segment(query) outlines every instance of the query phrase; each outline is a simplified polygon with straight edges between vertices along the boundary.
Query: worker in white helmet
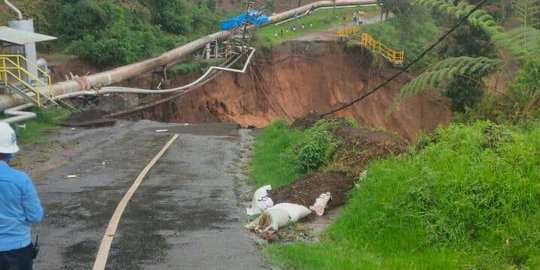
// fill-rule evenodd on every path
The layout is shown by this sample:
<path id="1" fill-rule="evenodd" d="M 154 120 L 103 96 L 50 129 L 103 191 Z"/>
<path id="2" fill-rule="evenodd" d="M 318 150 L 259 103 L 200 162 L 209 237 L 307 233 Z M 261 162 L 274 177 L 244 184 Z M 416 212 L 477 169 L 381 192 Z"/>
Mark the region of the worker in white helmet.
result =
<path id="1" fill-rule="evenodd" d="M 31 225 L 40 222 L 44 215 L 43 209 L 36 192 L 33 184 L 28 175 L 9 166 L 9 162 L 19 150 L 16 141 L 16 135 L 12 128 L 6 123 L 0 121 L 0 270 L 32 270 L 33 260 L 37 254 L 37 248 L 33 246 L 31 238 Z"/>

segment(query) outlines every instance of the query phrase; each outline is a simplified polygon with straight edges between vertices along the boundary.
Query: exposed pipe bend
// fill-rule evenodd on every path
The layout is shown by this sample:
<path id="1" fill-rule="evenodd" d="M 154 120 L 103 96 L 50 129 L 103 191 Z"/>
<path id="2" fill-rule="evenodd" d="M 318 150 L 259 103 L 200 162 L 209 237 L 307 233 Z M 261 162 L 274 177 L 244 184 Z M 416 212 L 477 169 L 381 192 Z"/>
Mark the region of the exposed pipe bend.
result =
<path id="1" fill-rule="evenodd" d="M 192 88 L 197 85 L 202 81 L 210 74 L 214 71 L 218 70 L 221 71 L 226 71 L 238 73 L 245 73 L 256 50 L 255 48 L 251 47 L 249 48 L 251 51 L 244 65 L 243 69 L 239 70 L 226 67 L 222 67 L 214 66 L 210 67 L 204 74 L 195 81 L 189 84 L 174 88 L 169 89 L 157 90 L 153 90 L 137 88 L 123 87 L 118 86 L 106 87 L 102 87 L 98 92 L 102 94 L 107 93 L 121 93 L 144 94 L 162 94 L 183 91 Z"/>
<path id="2" fill-rule="evenodd" d="M 10 8 L 16 13 L 17 13 L 17 18 L 18 20 L 22 20 L 23 18 L 22 12 L 15 6 L 7 0 L 4 0 L 5 4 Z"/>
<path id="3" fill-rule="evenodd" d="M 21 105 L 5 110 L 3 114 L 8 115 L 14 116 L 0 121 L 5 122 L 11 124 L 32 119 L 36 117 L 36 113 L 33 112 L 23 111 L 33 106 L 33 104 L 31 103 L 28 103 Z"/>

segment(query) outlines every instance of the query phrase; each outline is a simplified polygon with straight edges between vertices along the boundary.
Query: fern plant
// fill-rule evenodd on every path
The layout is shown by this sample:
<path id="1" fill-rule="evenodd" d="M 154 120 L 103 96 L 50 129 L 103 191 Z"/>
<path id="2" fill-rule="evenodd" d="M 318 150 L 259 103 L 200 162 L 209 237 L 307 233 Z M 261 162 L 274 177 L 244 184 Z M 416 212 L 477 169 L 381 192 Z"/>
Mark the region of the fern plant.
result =
<path id="1" fill-rule="evenodd" d="M 513 0 L 512 2 L 516 15 L 517 19 L 521 22 L 524 27 L 529 27 L 536 28 L 540 27 L 540 0 Z"/>
<path id="2" fill-rule="evenodd" d="M 448 84 L 454 77 L 458 76 L 472 79 L 480 74 L 487 74 L 500 69 L 502 60 L 483 57 L 457 57 L 445 59 L 431 66 L 424 72 L 415 78 L 402 88 L 397 98 L 393 102 L 390 108 L 389 113 L 393 112 L 399 103 L 411 96 L 428 89 L 437 89 L 442 88 Z"/>
<path id="3" fill-rule="evenodd" d="M 489 34 L 491 40 L 496 46 L 521 59 L 538 53 L 538 51 L 528 51 L 527 49 L 520 46 L 512 36 L 507 34 L 502 27 L 498 25 L 493 17 L 484 10 L 479 9 L 468 17 L 468 23 L 474 26 L 478 26 L 479 27 Z M 449 14 L 454 14 L 456 18 L 460 18 L 474 9 L 475 6 L 463 1 L 456 5 L 455 5 L 453 0 L 410 0 L 413 2 L 432 8 L 436 8 Z M 540 31 L 533 29 L 537 31 L 533 34 L 539 35 Z"/>
<path id="4" fill-rule="evenodd" d="M 478 78 L 486 75 L 501 68 L 501 60 L 482 57 L 473 58 L 471 57 L 456 57 L 443 60 L 433 65 L 420 75 L 403 87 L 400 93 L 391 106 L 388 114 L 394 111 L 398 104 L 407 98 L 422 91 L 429 89 L 443 89 L 457 76 L 478 82 Z M 487 33 L 494 45 L 523 60 L 531 57 L 537 57 L 540 53 L 540 30 L 526 26 L 517 28 L 507 32 L 500 26 L 496 22 L 492 16 L 483 10 L 476 10 L 468 19 L 469 24 L 479 27 Z M 475 6 L 463 1 L 457 4 L 452 0 L 411 0 L 411 1 L 428 7 L 435 8 L 460 18 L 473 10 Z"/>

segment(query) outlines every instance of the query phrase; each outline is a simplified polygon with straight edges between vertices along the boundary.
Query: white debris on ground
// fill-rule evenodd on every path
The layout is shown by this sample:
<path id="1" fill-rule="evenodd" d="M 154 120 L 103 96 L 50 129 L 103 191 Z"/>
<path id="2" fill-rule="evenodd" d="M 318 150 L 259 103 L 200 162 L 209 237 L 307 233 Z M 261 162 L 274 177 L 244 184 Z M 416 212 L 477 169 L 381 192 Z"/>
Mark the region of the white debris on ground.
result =
<path id="1" fill-rule="evenodd" d="M 256 190 L 253 196 L 253 198 L 251 208 L 246 208 L 247 214 L 250 216 L 260 214 L 265 210 L 268 208 L 273 206 L 273 202 L 271 198 L 268 197 L 268 195 L 267 191 L 272 189 L 270 185 L 266 185 Z"/>
<path id="2" fill-rule="evenodd" d="M 331 199 L 331 195 L 330 192 L 325 192 L 327 193 L 322 193 L 316 200 L 314 205 L 310 206 L 309 209 L 315 212 L 318 216 L 322 216 L 323 215 L 328 203 Z"/>
<path id="3" fill-rule="evenodd" d="M 276 231 L 280 228 L 296 222 L 312 213 L 307 207 L 301 205 L 288 203 L 281 203 L 267 209 L 263 212 L 264 213 L 252 222 L 245 226 L 249 230 L 261 233 L 272 231 Z"/>

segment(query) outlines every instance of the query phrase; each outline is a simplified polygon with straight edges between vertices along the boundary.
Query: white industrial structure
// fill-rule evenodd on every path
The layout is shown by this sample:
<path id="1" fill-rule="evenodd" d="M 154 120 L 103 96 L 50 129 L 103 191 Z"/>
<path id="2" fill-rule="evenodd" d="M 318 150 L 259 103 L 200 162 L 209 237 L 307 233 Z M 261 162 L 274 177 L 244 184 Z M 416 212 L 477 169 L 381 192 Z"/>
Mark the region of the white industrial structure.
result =
<path id="1" fill-rule="evenodd" d="M 46 41 L 57 39 L 55 37 L 44 35 L 34 33 L 33 19 L 24 19 L 20 10 L 7 0 L 4 0 L 5 4 L 13 10 L 17 14 L 17 18 L 8 21 L 8 27 L 0 27 L 0 40 L 2 43 L 1 54 L 11 54 L 22 55 L 33 64 L 21 63 L 26 70 L 36 78 L 41 77 L 37 69 L 38 63 L 36 47 L 36 43 Z M 35 81 L 24 74 L 25 81 L 32 85 L 36 85 Z M 5 51 L 5 47 L 9 47 L 9 51 Z M 45 61 L 41 60 L 41 65 Z"/>

